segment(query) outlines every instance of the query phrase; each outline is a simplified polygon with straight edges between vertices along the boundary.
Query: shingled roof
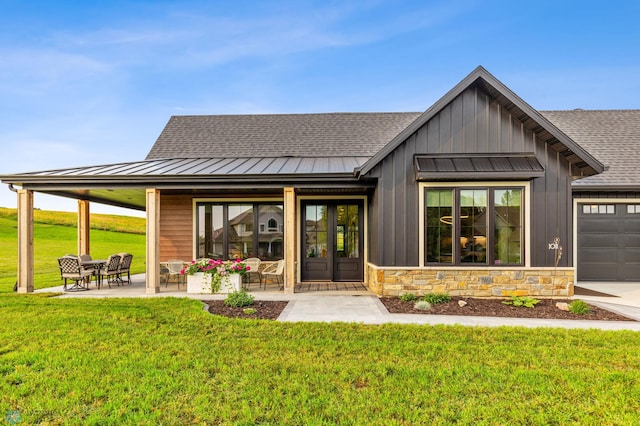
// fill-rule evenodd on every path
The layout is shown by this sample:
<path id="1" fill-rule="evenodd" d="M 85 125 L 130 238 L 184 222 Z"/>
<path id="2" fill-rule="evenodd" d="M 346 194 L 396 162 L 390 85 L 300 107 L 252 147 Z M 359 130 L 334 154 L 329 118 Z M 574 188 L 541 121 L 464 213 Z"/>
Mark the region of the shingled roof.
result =
<path id="1" fill-rule="evenodd" d="M 577 109 L 565 111 L 539 111 L 542 115 L 550 121 L 607 167 L 603 173 L 578 180 L 573 183 L 574 188 L 589 189 L 629 189 L 629 187 L 640 188 L 640 118 L 640 110 L 587 110 Z"/>
<path id="2" fill-rule="evenodd" d="M 331 113 L 309 114 L 232 115 L 172 116 L 145 159 L 223 157 L 311 157 L 315 156 L 330 157 L 371 157 L 421 114 L 417 112 L 391 113 Z"/>

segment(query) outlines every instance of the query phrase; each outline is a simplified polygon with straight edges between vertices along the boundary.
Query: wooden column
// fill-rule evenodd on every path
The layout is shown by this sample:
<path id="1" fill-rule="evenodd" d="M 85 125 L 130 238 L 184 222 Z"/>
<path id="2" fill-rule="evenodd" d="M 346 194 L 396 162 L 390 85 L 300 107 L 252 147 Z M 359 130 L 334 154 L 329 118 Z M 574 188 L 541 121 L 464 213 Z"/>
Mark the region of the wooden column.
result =
<path id="1" fill-rule="evenodd" d="M 78 255 L 85 254 L 90 254 L 90 202 L 85 200 L 78 200 L 78 227 L 77 225 L 78 236 L 77 240 L 78 246 L 77 253 Z"/>
<path id="2" fill-rule="evenodd" d="M 34 253 L 33 230 L 34 223 L 33 200 L 33 191 L 27 190 L 18 190 L 18 281 L 18 293 L 30 293 L 34 291 Z"/>
<path id="3" fill-rule="evenodd" d="M 289 294 L 294 294 L 296 263 L 296 224 L 295 191 L 293 187 L 286 187 L 284 190 L 284 213 L 285 217 L 284 238 L 284 243 L 285 249 L 284 253 L 285 259 L 284 284 L 284 293 Z"/>
<path id="4" fill-rule="evenodd" d="M 147 188 L 146 193 L 146 224 L 147 228 L 146 239 L 146 294 L 154 294 L 160 291 L 160 232 L 160 190 L 152 188 Z"/>

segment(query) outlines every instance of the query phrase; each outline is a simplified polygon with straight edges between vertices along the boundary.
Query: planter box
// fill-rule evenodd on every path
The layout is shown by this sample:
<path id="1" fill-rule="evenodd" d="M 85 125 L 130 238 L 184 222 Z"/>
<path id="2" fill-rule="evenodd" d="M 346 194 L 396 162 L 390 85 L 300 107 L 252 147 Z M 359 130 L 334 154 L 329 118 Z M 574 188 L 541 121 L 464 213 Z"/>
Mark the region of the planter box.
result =
<path id="1" fill-rule="evenodd" d="M 187 276 L 187 293 L 200 294 L 212 294 L 211 285 L 211 275 L 200 272 Z M 217 293 L 230 293 L 241 290 L 241 274 L 230 274 L 222 278 L 220 289 Z"/>

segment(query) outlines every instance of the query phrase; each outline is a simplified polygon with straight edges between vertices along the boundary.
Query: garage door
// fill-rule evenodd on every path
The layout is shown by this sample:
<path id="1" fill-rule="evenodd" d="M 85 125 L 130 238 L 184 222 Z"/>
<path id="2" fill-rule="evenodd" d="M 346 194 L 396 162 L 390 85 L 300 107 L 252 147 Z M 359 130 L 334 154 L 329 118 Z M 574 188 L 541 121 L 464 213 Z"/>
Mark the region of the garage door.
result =
<path id="1" fill-rule="evenodd" d="M 589 281 L 640 281 L 640 204 L 580 204 L 578 208 L 578 253 L 577 276 L 578 280 Z"/>

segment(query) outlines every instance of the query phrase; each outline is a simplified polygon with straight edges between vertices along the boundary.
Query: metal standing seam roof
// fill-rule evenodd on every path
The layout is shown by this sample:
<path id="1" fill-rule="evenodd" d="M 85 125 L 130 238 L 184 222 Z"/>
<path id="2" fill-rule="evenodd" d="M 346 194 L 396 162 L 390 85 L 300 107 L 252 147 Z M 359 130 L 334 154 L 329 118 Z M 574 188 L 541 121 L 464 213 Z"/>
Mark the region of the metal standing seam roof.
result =
<path id="1" fill-rule="evenodd" d="M 521 154 L 501 155 L 491 154 L 483 155 L 474 155 L 457 156 L 445 155 L 419 155 L 415 157 L 416 176 L 418 180 L 442 180 L 453 179 L 457 180 L 498 179 L 528 179 L 544 175 L 544 168 L 533 154 Z"/>
<path id="2" fill-rule="evenodd" d="M 69 177 L 70 179 L 124 177 L 128 178 L 161 177 L 179 177 L 198 176 L 203 177 L 228 176 L 295 175 L 342 174 L 352 175 L 354 169 L 364 163 L 369 157 L 286 157 L 282 158 L 242 157 L 220 157 L 218 158 L 183 158 L 147 160 L 96 166 L 43 171 L 11 175 L 12 179 L 5 179 L 17 184 L 19 180 L 33 181 L 42 178 L 62 178 Z"/>

